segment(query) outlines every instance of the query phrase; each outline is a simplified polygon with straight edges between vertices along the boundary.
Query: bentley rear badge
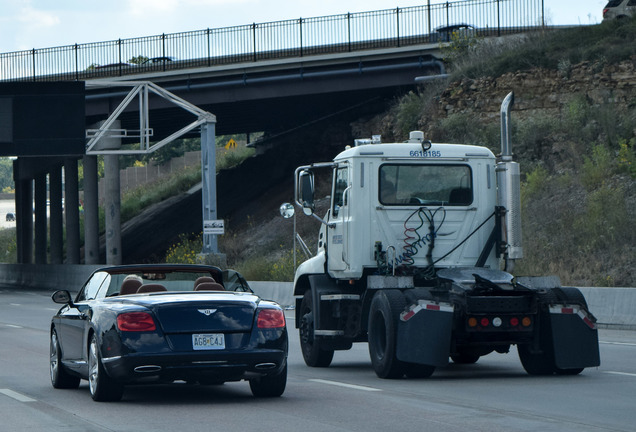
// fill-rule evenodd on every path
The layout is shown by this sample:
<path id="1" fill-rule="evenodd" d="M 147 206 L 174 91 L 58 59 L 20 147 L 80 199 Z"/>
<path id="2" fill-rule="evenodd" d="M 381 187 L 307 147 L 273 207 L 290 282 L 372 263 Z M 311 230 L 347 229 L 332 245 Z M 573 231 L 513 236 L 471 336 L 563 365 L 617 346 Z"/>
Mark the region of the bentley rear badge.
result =
<path id="1" fill-rule="evenodd" d="M 198 309 L 198 313 L 199 312 L 207 316 L 209 316 L 216 312 L 218 310 L 216 309 Z"/>

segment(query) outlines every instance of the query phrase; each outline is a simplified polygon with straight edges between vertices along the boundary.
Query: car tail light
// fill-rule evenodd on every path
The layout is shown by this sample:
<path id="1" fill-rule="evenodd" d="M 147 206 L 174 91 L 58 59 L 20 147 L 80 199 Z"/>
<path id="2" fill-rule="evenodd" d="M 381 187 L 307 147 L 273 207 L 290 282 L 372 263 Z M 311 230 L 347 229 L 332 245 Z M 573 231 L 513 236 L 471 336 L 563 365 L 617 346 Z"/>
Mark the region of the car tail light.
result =
<path id="1" fill-rule="evenodd" d="M 279 309 L 263 309 L 259 311 L 257 322 L 257 328 L 278 328 L 285 327 L 285 317 L 283 311 Z"/>
<path id="2" fill-rule="evenodd" d="M 117 326 L 120 331 L 152 331 L 156 330 L 156 326 L 151 314 L 144 312 L 130 312 L 128 313 L 123 313 L 117 316 Z"/>

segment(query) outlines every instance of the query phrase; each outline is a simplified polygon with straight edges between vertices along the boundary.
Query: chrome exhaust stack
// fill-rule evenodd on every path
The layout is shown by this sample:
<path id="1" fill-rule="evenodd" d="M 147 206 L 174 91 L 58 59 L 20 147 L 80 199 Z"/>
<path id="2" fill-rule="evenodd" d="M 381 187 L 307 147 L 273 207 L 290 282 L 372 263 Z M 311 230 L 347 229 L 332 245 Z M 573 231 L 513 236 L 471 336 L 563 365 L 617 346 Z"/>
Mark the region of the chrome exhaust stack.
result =
<path id="1" fill-rule="evenodd" d="M 504 99 L 501 106 L 501 156 L 496 168 L 498 188 L 498 205 L 505 208 L 504 224 L 502 230 L 502 239 L 505 243 L 504 259 L 505 263 L 505 271 L 512 272 L 514 268 L 514 261 L 523 258 L 521 222 L 520 179 L 520 169 L 519 164 L 513 161 L 511 146 L 511 120 L 510 112 L 514 103 L 514 93 L 510 92 Z"/>

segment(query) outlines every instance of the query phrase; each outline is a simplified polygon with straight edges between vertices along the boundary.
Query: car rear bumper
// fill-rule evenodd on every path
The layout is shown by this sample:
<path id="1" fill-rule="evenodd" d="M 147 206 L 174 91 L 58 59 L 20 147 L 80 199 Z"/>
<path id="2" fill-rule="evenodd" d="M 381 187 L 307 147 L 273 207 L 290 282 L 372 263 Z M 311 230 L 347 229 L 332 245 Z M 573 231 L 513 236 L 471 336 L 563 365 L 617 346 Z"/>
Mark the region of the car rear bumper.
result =
<path id="1" fill-rule="evenodd" d="M 117 380 L 126 383 L 183 380 L 190 381 L 194 380 L 214 382 L 233 381 L 278 373 L 285 366 L 287 355 L 285 350 L 270 349 L 266 350 L 233 352 L 219 351 L 200 353 L 176 353 L 148 355 L 144 354 L 135 354 L 116 357 L 104 358 L 102 361 L 108 375 Z"/>

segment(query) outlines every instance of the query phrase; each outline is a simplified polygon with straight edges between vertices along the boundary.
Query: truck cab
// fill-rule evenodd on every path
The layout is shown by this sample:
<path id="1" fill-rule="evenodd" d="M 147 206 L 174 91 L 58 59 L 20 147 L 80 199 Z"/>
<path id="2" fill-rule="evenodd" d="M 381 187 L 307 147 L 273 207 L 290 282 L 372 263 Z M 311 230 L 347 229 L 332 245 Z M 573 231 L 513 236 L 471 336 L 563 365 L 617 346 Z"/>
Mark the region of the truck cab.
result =
<path id="1" fill-rule="evenodd" d="M 422 132 L 415 132 L 409 142 L 381 144 L 377 138 L 347 149 L 334 158 L 331 203 L 321 230 L 318 255 L 302 265 L 307 268 L 326 269 L 330 276 L 337 279 L 360 279 L 366 273 L 378 270 L 377 252 L 385 253 L 385 264 L 393 270 L 397 268 L 468 267 L 473 266 L 499 268 L 499 261 L 493 241 L 488 241 L 495 229 L 497 199 L 495 155 L 485 147 L 454 144 L 435 144 L 422 140 Z"/>
<path id="2" fill-rule="evenodd" d="M 584 368 L 600 364 L 596 324 L 582 294 L 577 288 L 561 287 L 557 277 L 513 277 L 514 262 L 522 257 L 520 218 L 520 177 L 518 164 L 513 161 L 509 143 L 509 110 L 513 99 L 510 93 L 502 105 L 502 151 L 498 159 L 488 148 L 463 144 L 431 143 L 417 130 L 403 143 L 382 143 L 379 136 L 357 141 L 330 161 L 302 166 L 295 171 L 295 202 L 305 214 L 321 220 L 316 255 L 299 265 L 295 273 L 296 319 L 304 361 L 311 367 L 329 366 L 335 351 L 348 349 L 356 342 L 368 342 L 372 366 L 380 378 L 427 377 L 451 358 L 455 363 L 473 363 L 492 352 L 507 353 L 514 344 L 524 367 L 529 374 L 579 374 Z M 314 171 L 329 168 L 333 174 L 329 208 L 322 218 L 314 213 Z M 291 204 L 280 206 L 289 217 Z"/>

